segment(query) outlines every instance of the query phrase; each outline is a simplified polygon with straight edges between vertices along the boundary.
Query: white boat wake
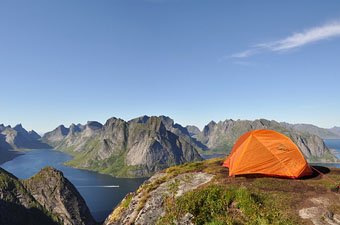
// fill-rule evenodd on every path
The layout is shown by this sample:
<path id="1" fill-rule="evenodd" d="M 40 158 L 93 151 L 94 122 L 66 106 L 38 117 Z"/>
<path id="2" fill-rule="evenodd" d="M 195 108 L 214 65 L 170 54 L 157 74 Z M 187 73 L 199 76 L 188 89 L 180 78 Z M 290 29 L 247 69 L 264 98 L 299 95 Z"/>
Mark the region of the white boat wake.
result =
<path id="1" fill-rule="evenodd" d="M 121 186 L 117 185 L 96 185 L 98 186 L 94 185 L 96 186 L 77 186 L 75 187 L 82 188 L 118 188 Z"/>

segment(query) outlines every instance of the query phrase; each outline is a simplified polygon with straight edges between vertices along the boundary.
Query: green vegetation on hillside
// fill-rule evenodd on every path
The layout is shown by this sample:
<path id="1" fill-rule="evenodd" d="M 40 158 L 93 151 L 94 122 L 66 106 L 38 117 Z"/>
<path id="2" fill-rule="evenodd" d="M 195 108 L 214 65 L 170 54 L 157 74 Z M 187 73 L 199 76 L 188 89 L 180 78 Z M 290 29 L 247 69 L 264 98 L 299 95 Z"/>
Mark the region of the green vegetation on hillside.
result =
<path id="1" fill-rule="evenodd" d="M 226 187 L 222 185 L 210 185 L 198 190 L 188 192 L 174 201 L 167 201 L 166 211 L 166 215 L 158 220 L 158 224 L 173 224 L 173 221 L 179 221 L 187 213 L 192 214 L 194 223 L 198 225 L 208 224 L 212 225 L 227 224 L 296 224 L 296 222 L 282 211 L 282 207 L 273 199 L 269 196 L 263 193 L 252 191 L 244 187 Z"/>
<path id="2" fill-rule="evenodd" d="M 75 157 L 70 161 L 65 163 L 66 165 L 82 169 L 92 170 L 101 173 L 105 174 L 109 174 L 118 177 L 134 177 L 135 174 L 132 172 L 138 170 L 138 166 L 130 166 L 126 165 L 125 161 L 126 157 L 126 151 L 120 151 L 117 153 L 112 155 L 108 158 L 104 160 L 96 160 L 96 152 L 94 147 L 89 149 L 89 151 L 78 153 L 72 152 Z M 81 166 L 85 164 L 87 166 Z M 96 142 L 92 143 L 93 144 Z"/>
<path id="3" fill-rule="evenodd" d="M 324 177 L 318 177 L 300 180 L 255 176 L 228 177 L 228 169 L 221 166 L 224 160 L 216 158 L 199 162 L 189 163 L 177 166 L 171 167 L 163 171 L 165 175 L 146 183 L 139 188 L 137 192 L 140 197 L 138 204 L 138 209 L 141 210 L 145 205 L 152 191 L 157 189 L 159 186 L 172 179 L 174 182 L 168 186 L 170 194 L 164 195 L 164 201 L 165 215 L 159 218 L 158 224 L 175 224 L 181 221 L 189 215 L 191 221 L 197 224 L 219 225 L 226 224 L 298 224 L 305 222 L 298 215 L 299 210 L 309 205 L 310 199 L 325 196 L 329 198 L 329 202 L 325 210 L 329 211 L 330 215 L 336 214 L 340 214 L 340 205 L 334 192 L 333 192 L 337 185 L 331 180 L 340 181 L 340 169 L 333 169 Z M 202 172 L 216 175 L 212 181 L 184 194 L 179 197 L 175 197 L 178 190 L 178 181 L 176 184 L 176 176 L 193 172 Z M 131 200 L 131 195 L 118 206 L 119 209 L 112 214 L 112 221 L 121 216 L 123 211 L 127 208 Z"/>
<path id="4" fill-rule="evenodd" d="M 18 179 L 9 173 L 0 168 L 0 209 L 0 224 L 34 224 L 38 225 L 40 224 L 49 225 L 47 224 L 53 225 L 62 224 L 55 215 L 48 211 L 41 205 L 37 202 Z"/>

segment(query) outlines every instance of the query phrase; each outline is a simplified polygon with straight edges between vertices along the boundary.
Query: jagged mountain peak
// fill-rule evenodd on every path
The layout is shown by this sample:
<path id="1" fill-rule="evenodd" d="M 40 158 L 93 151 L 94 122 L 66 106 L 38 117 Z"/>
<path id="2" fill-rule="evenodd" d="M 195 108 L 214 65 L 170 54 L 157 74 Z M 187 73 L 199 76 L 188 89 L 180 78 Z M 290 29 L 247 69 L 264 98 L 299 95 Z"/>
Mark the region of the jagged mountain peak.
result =
<path id="1" fill-rule="evenodd" d="M 40 139 L 41 137 L 38 133 L 33 130 L 32 130 L 28 132 L 30 136 L 34 139 Z"/>
<path id="2" fill-rule="evenodd" d="M 35 149 L 48 148 L 50 147 L 46 144 L 41 142 L 40 138 L 42 137 L 33 130 L 29 132 L 20 124 L 19 124 L 14 127 L 13 128 L 9 126 L 6 127 L 4 126 L 0 128 L 1 133 L 3 136 L 3 140 L 1 141 L 0 142 L 6 142 L 4 143 L 0 143 L 0 145 L 5 149 L 3 150 L 7 151 L 10 149 L 18 150 L 19 149 Z"/>
<path id="3" fill-rule="evenodd" d="M 23 127 L 21 123 L 20 123 L 16 125 L 15 126 L 13 129 L 23 129 Z"/>
<path id="4" fill-rule="evenodd" d="M 165 126 L 172 126 L 174 124 L 174 120 L 169 117 L 164 115 L 154 116 L 149 116 L 146 115 L 132 119 L 127 122 L 132 123 L 146 123 L 152 118 L 154 120 L 161 120 Z"/>
<path id="5" fill-rule="evenodd" d="M 191 125 L 187 125 L 186 128 L 191 136 L 193 136 L 197 135 L 201 133 L 201 131 L 197 126 Z"/>
<path id="6" fill-rule="evenodd" d="M 28 133 L 26 129 L 24 129 L 21 123 L 19 124 L 17 124 L 17 125 L 13 127 L 13 131 L 14 130 L 18 132 L 24 133 Z"/>
<path id="7" fill-rule="evenodd" d="M 162 116 L 143 116 L 131 120 L 127 122 L 122 119 L 114 117 L 107 120 L 102 129 L 99 128 L 103 125 L 95 122 L 85 126 L 93 125 L 98 129 L 90 131 L 86 128 L 75 135 L 62 137 L 52 133 L 45 134 L 43 138 L 48 143 L 52 144 L 61 150 L 67 150 L 79 153 L 79 157 L 84 154 L 84 157 L 77 161 L 77 154 L 74 161 L 77 165 L 73 164 L 73 160 L 70 164 L 78 167 L 97 170 L 117 176 L 135 176 L 139 177 L 148 176 L 153 173 L 169 166 L 196 160 L 202 160 L 197 151 L 198 147 L 185 128 L 175 124 L 170 117 Z"/>
<path id="8" fill-rule="evenodd" d="M 146 115 L 141 116 L 130 120 L 129 119 L 128 123 L 146 123 L 147 121 L 150 117 Z"/>
<path id="9" fill-rule="evenodd" d="M 55 131 L 60 132 L 61 135 L 67 135 L 69 132 L 69 128 L 67 128 L 63 125 L 58 126 L 55 130 Z"/>
<path id="10" fill-rule="evenodd" d="M 94 130 L 101 129 L 102 129 L 103 125 L 100 123 L 96 121 L 87 121 L 87 122 L 86 126 Z"/>
<path id="11" fill-rule="evenodd" d="M 125 123 L 125 121 L 123 119 L 115 117 L 113 117 L 109 118 L 105 123 L 104 126 L 111 126 L 109 125 L 114 124 L 118 122 L 119 123 Z"/>

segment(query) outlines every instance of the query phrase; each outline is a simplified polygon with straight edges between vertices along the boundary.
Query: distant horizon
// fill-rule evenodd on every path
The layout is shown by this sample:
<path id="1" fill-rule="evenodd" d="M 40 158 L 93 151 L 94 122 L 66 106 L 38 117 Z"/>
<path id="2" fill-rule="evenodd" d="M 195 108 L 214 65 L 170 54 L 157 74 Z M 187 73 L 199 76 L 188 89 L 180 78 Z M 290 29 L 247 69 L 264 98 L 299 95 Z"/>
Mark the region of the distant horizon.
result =
<path id="1" fill-rule="evenodd" d="M 19 0 L 15 1 L 0 1 L 0 78 L 1 84 L 0 123 L 22 124 L 41 133 L 51 130 L 60 124 L 69 124 L 93 120 L 104 121 L 113 115 L 126 120 L 143 115 L 168 115 L 178 123 L 197 126 L 201 128 L 211 120 L 217 121 L 226 118 L 236 118 L 252 120 L 259 118 L 294 123 L 313 124 L 322 128 L 340 126 L 340 65 L 339 61 L 340 45 L 340 1 L 330 0 L 325 4 L 319 1 L 286 1 L 276 2 L 268 0 L 256 1 L 220 1 L 137 0 L 67 1 Z"/>
<path id="2" fill-rule="evenodd" d="M 82 125 L 86 125 L 87 123 L 92 121 L 101 123 L 103 125 L 111 118 L 115 118 L 124 120 L 125 121 L 130 121 L 130 120 L 144 116 L 158 116 L 156 117 L 163 116 L 168 117 L 174 120 L 174 123 L 180 124 L 184 127 L 189 126 L 195 126 L 199 128 L 202 131 L 206 125 L 207 125 L 211 122 L 217 122 L 215 123 L 222 122 L 228 120 L 235 120 L 233 121 L 242 120 L 246 120 L 251 121 L 263 119 L 271 121 L 275 121 L 281 123 L 298 124 L 312 125 L 325 129 L 330 129 L 334 127 L 340 127 L 339 125 L 335 125 L 328 127 L 323 127 L 313 123 L 294 122 L 278 120 L 274 119 L 262 118 L 247 119 L 241 118 L 229 118 L 214 120 L 213 119 L 200 126 L 195 124 L 193 124 L 181 123 L 177 121 L 172 117 L 168 115 L 163 114 L 159 115 L 147 115 L 145 114 L 143 115 L 127 119 L 121 117 L 113 116 L 106 118 L 108 119 L 102 120 L 88 120 L 84 122 L 83 122 L 61 123 L 48 130 L 44 131 L 41 131 L 30 127 L 26 127 L 24 123 L 21 123 L 11 124 L 0 121 L 0 124 L 2 124 L 5 126 L 10 126 L 13 128 L 16 126 L 21 124 L 23 128 L 27 130 L 28 131 L 34 131 L 41 135 L 51 131 L 62 125 L 66 127 L 67 128 L 71 126 L 73 124 L 78 125 L 78 124 Z"/>

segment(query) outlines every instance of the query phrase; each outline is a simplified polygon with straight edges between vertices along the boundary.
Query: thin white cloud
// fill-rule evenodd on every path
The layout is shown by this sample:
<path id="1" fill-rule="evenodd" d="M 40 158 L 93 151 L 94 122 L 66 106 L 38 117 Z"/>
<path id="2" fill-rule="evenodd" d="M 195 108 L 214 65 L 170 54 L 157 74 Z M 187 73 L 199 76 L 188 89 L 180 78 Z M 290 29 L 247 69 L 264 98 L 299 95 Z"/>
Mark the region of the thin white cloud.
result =
<path id="1" fill-rule="evenodd" d="M 247 50 L 237 53 L 233 54 L 229 57 L 234 58 L 245 58 L 250 56 L 256 54 L 257 50 L 256 52 L 256 49 L 249 49 L 251 50 Z"/>
<path id="2" fill-rule="evenodd" d="M 231 55 L 230 58 L 244 58 L 263 52 L 267 51 L 276 52 L 281 52 L 297 48 L 315 42 L 340 36 L 340 22 L 329 23 L 318 27 L 311 28 L 299 33 L 295 33 L 292 35 L 283 39 L 271 42 L 258 44 L 251 48 L 247 50 L 237 53 Z"/>

